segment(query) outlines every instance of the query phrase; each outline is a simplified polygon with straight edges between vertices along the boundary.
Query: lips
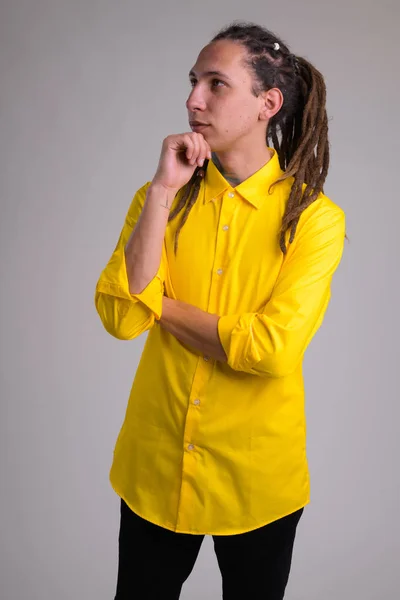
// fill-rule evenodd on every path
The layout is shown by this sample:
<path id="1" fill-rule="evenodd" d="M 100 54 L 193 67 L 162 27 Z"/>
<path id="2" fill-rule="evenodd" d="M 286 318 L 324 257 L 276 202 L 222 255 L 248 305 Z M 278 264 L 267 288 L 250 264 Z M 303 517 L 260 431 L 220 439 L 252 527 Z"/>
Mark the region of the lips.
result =
<path id="1" fill-rule="evenodd" d="M 208 127 L 209 127 L 209 124 L 202 123 L 198 122 L 190 122 L 190 126 L 193 131 L 196 132 L 201 132 L 204 130 Z"/>

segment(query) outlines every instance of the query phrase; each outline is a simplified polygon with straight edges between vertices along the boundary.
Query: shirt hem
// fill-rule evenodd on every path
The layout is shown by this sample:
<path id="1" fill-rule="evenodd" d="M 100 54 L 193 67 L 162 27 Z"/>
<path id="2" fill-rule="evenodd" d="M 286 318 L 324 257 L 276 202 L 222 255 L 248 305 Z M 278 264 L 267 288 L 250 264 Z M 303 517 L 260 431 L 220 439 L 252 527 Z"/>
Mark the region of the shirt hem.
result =
<path id="1" fill-rule="evenodd" d="M 111 482 L 111 485 L 114 491 L 128 506 L 133 512 L 143 519 L 153 524 L 176 533 L 179 533 L 191 535 L 201 535 L 218 536 L 235 535 L 249 533 L 287 516 L 306 506 L 311 502 L 309 497 L 299 505 L 293 509 L 278 516 L 264 522 L 250 529 L 231 530 L 223 531 L 201 530 L 203 531 L 194 530 L 179 529 L 169 523 L 163 523 L 149 518 L 145 516 L 130 503 L 122 492 L 118 490 L 116 485 Z"/>

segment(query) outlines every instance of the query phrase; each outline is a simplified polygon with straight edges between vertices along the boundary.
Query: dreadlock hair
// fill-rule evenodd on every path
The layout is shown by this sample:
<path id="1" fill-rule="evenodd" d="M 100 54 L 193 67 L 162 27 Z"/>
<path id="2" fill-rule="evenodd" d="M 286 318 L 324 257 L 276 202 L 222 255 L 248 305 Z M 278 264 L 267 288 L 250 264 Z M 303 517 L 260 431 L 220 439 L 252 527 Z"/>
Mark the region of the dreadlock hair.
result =
<path id="1" fill-rule="evenodd" d="M 281 168 L 285 173 L 272 186 L 290 177 L 294 178 L 283 219 L 280 234 L 280 249 L 286 254 L 286 232 L 290 230 L 289 243 L 293 242 L 301 213 L 323 192 L 323 186 L 328 172 L 329 162 L 328 123 L 326 108 L 326 89 L 323 76 L 313 65 L 304 58 L 293 55 L 286 44 L 270 31 L 256 24 L 236 21 L 223 29 L 210 41 L 229 40 L 241 44 L 247 51 L 245 63 L 254 75 L 253 93 L 257 98 L 261 92 L 276 87 L 281 90 L 283 97 L 282 108 L 269 120 L 265 142 L 276 150 Z M 203 167 L 197 167 L 185 188 L 181 198 L 169 216 L 170 221 L 185 207 L 183 215 L 175 236 L 175 254 L 177 251 L 179 234 L 188 217 L 190 211 L 198 196 L 201 181 L 205 174 L 209 160 L 205 160 Z"/>

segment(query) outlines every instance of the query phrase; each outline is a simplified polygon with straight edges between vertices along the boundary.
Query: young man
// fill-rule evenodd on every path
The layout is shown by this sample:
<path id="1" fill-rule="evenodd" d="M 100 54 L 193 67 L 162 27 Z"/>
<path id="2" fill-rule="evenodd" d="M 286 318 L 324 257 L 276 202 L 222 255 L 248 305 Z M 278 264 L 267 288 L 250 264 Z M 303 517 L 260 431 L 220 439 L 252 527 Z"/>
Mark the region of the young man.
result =
<path id="1" fill-rule="evenodd" d="M 321 192 L 329 163 L 324 77 L 307 61 L 294 55 L 274 34 L 256 25 L 244 23 L 225 28 L 200 53 L 189 75 L 192 89 L 186 104 L 192 132 L 168 136 L 164 141 L 155 177 L 136 192 L 116 247 L 96 286 L 95 304 L 107 332 L 120 339 L 132 339 L 149 329 L 142 357 L 135 376 L 123 426 L 117 441 L 110 477 L 113 488 L 121 498 L 118 578 L 116 600 L 131 598 L 171 600 L 179 598 L 181 587 L 193 569 L 204 535 L 212 535 L 221 574 L 224 600 L 283 599 L 289 574 L 296 527 L 309 498 L 302 368 L 303 353 L 322 321 L 329 301 L 332 275 L 340 262 L 345 234 L 344 212 Z"/>

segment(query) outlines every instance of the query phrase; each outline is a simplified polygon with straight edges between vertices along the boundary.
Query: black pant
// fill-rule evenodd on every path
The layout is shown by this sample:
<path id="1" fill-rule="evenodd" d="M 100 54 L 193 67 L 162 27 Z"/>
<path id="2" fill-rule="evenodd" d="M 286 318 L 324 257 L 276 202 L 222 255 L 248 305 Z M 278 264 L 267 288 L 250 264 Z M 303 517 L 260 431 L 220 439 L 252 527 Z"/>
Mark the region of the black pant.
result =
<path id="1" fill-rule="evenodd" d="M 116 600 L 177 600 L 180 596 L 182 585 L 189 576 L 195 564 L 204 536 L 188 534 L 176 533 L 148 522 L 137 515 L 121 499 L 121 518 L 119 538 L 119 561 Z M 283 598 L 290 571 L 296 528 L 304 509 L 302 508 L 294 513 L 253 531 L 235 535 L 213 535 L 214 547 L 222 577 L 223 600 L 282 600 Z"/>

